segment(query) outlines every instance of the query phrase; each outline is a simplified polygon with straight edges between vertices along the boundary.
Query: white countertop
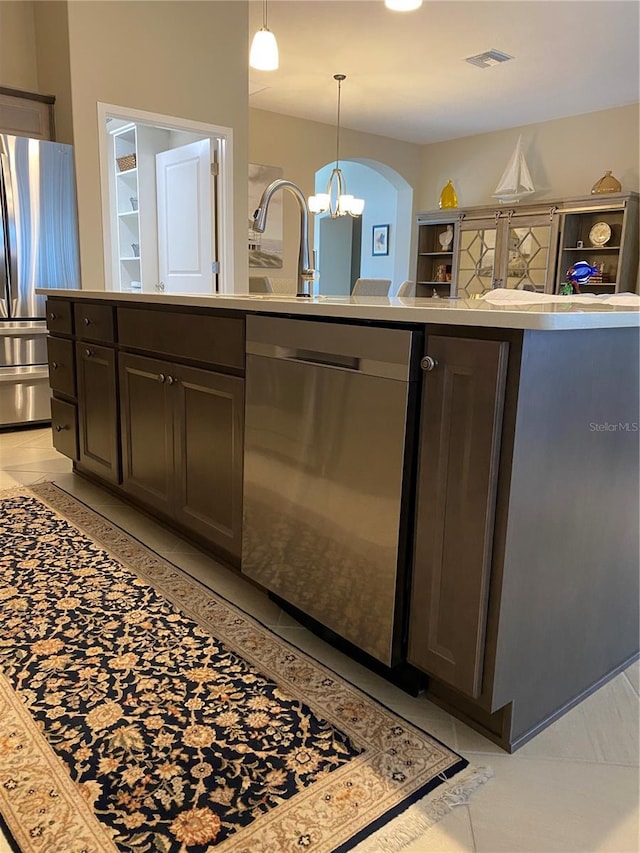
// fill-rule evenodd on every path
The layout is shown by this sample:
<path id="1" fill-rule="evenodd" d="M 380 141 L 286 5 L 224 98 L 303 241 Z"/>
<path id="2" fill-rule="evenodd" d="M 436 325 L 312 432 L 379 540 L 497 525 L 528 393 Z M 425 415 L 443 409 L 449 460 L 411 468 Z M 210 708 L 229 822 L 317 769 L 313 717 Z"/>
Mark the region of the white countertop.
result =
<path id="1" fill-rule="evenodd" d="M 640 309 L 598 304 L 583 297 L 568 297 L 547 303 L 491 304 L 483 300 L 382 297 L 320 296 L 305 298 L 275 294 L 241 294 L 227 295 L 122 293 L 109 291 L 69 290 L 50 290 L 38 289 L 37 292 L 53 296 L 153 305 L 203 307 L 266 313 L 368 320 L 384 322 L 423 323 L 504 328 L 544 330 L 588 329 L 640 326 Z"/>

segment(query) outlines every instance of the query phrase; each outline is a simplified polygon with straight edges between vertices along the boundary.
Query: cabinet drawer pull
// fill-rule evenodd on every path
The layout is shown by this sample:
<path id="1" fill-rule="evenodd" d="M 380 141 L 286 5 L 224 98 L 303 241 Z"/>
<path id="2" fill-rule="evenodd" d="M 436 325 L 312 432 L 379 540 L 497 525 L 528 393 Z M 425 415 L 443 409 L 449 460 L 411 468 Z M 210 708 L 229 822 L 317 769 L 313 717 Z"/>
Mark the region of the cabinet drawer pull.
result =
<path id="1" fill-rule="evenodd" d="M 91 324 L 91 320 L 87 317 L 85 317 L 83 322 L 85 326 L 89 326 Z"/>
<path id="2" fill-rule="evenodd" d="M 166 377 L 164 374 L 160 373 L 157 377 L 157 379 L 160 383 L 164 383 L 166 381 Z"/>
<path id="3" fill-rule="evenodd" d="M 52 361 L 54 362 L 51 362 L 51 369 L 54 370 L 58 369 L 59 365 L 56 361 Z"/>
<path id="4" fill-rule="evenodd" d="M 424 371 L 429 372 L 433 370 L 438 364 L 437 360 L 432 357 L 427 355 L 428 356 L 423 357 L 421 361 L 421 366 Z"/>
<path id="5" fill-rule="evenodd" d="M 93 351 L 89 349 L 86 349 L 85 352 L 86 357 L 92 357 L 93 355 Z"/>

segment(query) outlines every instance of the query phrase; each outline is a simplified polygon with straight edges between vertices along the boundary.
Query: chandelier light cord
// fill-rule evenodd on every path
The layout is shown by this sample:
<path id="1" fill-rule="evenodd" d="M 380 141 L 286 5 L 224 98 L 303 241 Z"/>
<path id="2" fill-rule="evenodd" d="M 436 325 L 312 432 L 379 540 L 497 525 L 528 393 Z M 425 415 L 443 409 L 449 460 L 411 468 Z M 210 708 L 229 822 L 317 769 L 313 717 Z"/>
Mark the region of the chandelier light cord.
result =
<path id="1" fill-rule="evenodd" d="M 346 79 L 346 75 L 342 74 L 337 74 L 333 77 L 338 83 L 337 115 L 336 147 L 336 167 L 339 168 L 340 162 L 340 138 L 341 116 L 341 89 L 342 81 Z"/>

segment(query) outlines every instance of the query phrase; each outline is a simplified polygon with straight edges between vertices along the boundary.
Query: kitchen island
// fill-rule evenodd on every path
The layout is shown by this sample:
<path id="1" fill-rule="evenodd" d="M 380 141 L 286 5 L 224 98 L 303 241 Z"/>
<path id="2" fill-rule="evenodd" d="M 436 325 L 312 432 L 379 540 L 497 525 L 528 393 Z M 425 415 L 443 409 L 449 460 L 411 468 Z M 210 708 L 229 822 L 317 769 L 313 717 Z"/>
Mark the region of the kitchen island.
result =
<path id="1" fill-rule="evenodd" d="M 144 295 L 80 291 L 49 292 L 48 313 L 54 443 L 74 460 L 75 470 L 128 498 L 243 573 L 249 548 L 258 550 L 272 528 L 279 530 L 279 559 L 289 554 L 304 582 L 300 548 L 288 552 L 281 539 L 309 542 L 308 567 L 315 563 L 321 544 L 341 570 L 322 588 L 326 617 L 318 618 L 316 594 L 292 601 L 296 590 L 285 586 L 286 598 L 268 575 L 263 585 L 372 663 L 420 674 L 426 694 L 511 751 L 632 661 L 638 652 L 638 381 L 640 313 L 573 300 L 547 305 L 489 306 L 482 301 L 320 297 Z M 356 466 L 338 452 L 297 462 L 318 483 L 329 484 L 332 504 L 344 501 L 340 524 L 310 499 L 302 523 L 284 524 L 292 503 L 273 504 L 289 487 L 285 476 L 271 483 L 261 463 L 278 458 L 281 472 L 292 466 L 281 428 L 273 426 L 280 405 L 300 425 L 306 401 L 290 397 L 255 374 L 245 332 L 257 319 L 277 345 L 278 323 L 295 319 L 302 330 L 321 326 L 343 349 L 329 369 L 372 374 L 377 340 L 388 355 L 395 347 L 384 342 L 389 329 L 411 333 L 406 349 L 406 392 L 382 406 L 364 379 L 358 390 L 368 414 L 359 428 L 364 448 L 370 440 L 368 461 Z M 288 433 L 291 447 L 317 447 L 318 423 L 340 435 L 349 425 L 338 416 L 349 398 L 331 393 L 303 441 L 297 426 Z M 252 515 L 242 498 L 261 475 L 261 514 L 277 510 L 259 537 L 252 537 Z M 294 349 L 287 356 L 301 376 L 316 375 L 317 353 L 298 331 Z M 387 453 L 374 428 L 393 413 L 402 419 L 404 447 Z M 374 348 L 351 353 L 349 328 L 365 331 Z M 393 569 L 378 580 L 377 552 L 393 550 Z M 396 487 L 377 493 L 377 471 L 386 464 Z M 355 563 L 355 542 L 360 561 L 368 544 L 370 559 Z M 332 606 L 343 620 L 333 624 Z"/>

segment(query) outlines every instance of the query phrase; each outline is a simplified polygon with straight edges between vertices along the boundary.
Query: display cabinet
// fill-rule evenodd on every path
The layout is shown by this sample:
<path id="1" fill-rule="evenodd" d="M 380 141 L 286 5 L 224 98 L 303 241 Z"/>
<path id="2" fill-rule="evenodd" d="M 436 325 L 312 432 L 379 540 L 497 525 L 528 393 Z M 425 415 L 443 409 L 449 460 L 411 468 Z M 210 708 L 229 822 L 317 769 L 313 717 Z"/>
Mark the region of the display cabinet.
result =
<path id="1" fill-rule="evenodd" d="M 637 291 L 638 253 L 638 196 L 634 194 L 617 193 L 587 199 L 564 211 L 561 220 L 559 257 L 556 271 L 555 291 L 558 292 L 566 280 L 567 270 L 578 261 L 584 260 L 599 271 L 586 284 L 580 284 L 580 291 L 605 294 L 626 291 Z"/>
<path id="2" fill-rule="evenodd" d="M 558 293 L 565 282 L 568 270 L 579 260 L 586 261 L 597 270 L 587 283 L 580 286 L 580 291 L 605 294 L 626 291 L 636 292 L 638 288 L 638 193 L 617 193 L 513 206 L 487 206 L 417 214 L 417 295 L 474 298 L 493 288 L 512 288 L 544 293 Z M 440 244 L 440 238 L 448 224 L 453 232 L 453 238 L 446 251 Z"/>
<path id="3" fill-rule="evenodd" d="M 416 280 L 416 295 L 422 297 L 446 297 L 450 295 L 456 234 L 456 214 L 449 211 L 431 214 L 425 214 L 418 220 L 418 250 Z"/>

